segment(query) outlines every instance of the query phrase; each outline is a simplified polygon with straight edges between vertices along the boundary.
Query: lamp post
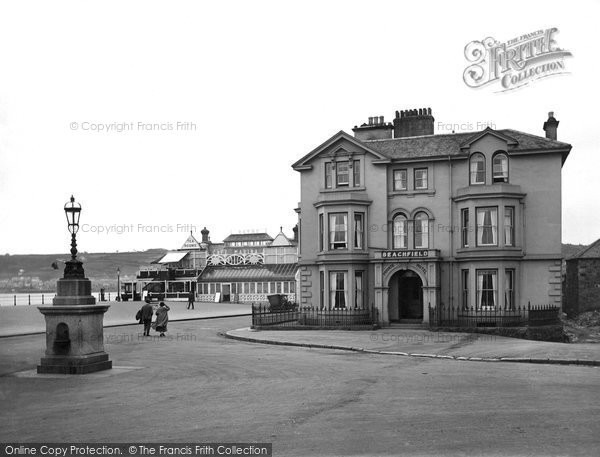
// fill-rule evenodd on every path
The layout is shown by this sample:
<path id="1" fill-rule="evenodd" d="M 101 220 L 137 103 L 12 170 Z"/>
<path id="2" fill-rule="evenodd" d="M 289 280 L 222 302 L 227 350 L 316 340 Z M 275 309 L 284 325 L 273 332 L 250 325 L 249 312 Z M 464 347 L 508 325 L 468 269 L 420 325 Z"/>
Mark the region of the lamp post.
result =
<path id="1" fill-rule="evenodd" d="M 81 210 L 81 205 L 75 201 L 74 197 L 72 195 L 69 202 L 64 205 L 64 209 L 68 224 L 68 229 L 71 234 L 71 259 L 65 262 L 64 278 L 84 278 L 84 272 L 82 262 L 77 259 L 77 251 L 76 234 L 79 229 L 79 221 Z"/>
<path id="2" fill-rule="evenodd" d="M 120 301 L 121 300 L 121 296 L 120 277 L 120 267 L 118 267 L 117 270 L 117 294 L 116 301 Z"/>

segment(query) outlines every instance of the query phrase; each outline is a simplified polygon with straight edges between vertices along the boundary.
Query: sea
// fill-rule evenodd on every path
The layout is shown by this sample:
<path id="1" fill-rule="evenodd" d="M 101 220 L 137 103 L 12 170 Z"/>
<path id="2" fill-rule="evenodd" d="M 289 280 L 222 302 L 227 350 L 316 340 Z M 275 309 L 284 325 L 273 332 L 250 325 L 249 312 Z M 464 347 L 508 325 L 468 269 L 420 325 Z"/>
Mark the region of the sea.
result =
<path id="1" fill-rule="evenodd" d="M 33 293 L 0 293 L 0 306 L 4 307 L 7 306 L 52 305 L 52 300 L 56 294 L 53 292 L 49 292 L 43 293 L 35 292 Z M 116 291 L 105 292 L 105 300 L 114 300 L 116 296 Z M 92 294 L 99 303 L 99 292 L 92 292 Z"/>

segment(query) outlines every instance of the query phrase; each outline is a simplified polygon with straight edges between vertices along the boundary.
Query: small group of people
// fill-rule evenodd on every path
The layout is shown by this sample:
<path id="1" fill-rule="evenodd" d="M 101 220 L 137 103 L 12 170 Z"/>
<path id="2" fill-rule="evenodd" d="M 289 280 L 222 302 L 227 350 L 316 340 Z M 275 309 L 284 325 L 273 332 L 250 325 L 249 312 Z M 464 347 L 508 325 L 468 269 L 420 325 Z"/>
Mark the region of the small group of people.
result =
<path id="1" fill-rule="evenodd" d="M 160 337 L 165 337 L 165 332 L 167 331 L 168 317 L 168 312 L 170 309 L 164 302 L 160 302 L 158 309 L 156 311 L 156 319 L 154 323 L 152 321 L 152 317 L 154 313 L 153 306 L 148 300 L 138 312 L 139 320 L 144 326 L 144 336 L 150 336 L 150 329 L 154 328 L 156 332 L 160 332 Z"/>

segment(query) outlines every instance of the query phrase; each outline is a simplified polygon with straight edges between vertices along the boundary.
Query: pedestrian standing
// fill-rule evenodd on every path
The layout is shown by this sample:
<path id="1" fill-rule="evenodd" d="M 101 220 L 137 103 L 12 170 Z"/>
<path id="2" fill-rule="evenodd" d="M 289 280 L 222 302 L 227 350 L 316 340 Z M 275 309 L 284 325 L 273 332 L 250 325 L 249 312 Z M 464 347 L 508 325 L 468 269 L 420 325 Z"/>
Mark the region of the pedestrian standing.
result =
<path id="1" fill-rule="evenodd" d="M 167 330 L 168 316 L 168 312 L 170 309 L 164 302 L 160 302 L 159 308 L 156 311 L 156 331 L 160 333 L 160 337 L 164 337 Z"/>
<path id="2" fill-rule="evenodd" d="M 193 290 L 191 290 L 189 291 L 188 300 L 188 305 L 187 309 L 194 309 L 194 304 L 195 294 Z"/>
<path id="3" fill-rule="evenodd" d="M 152 305 L 147 301 L 141 308 L 141 320 L 144 326 L 144 336 L 149 336 L 152 320 L 153 313 L 153 309 Z"/>

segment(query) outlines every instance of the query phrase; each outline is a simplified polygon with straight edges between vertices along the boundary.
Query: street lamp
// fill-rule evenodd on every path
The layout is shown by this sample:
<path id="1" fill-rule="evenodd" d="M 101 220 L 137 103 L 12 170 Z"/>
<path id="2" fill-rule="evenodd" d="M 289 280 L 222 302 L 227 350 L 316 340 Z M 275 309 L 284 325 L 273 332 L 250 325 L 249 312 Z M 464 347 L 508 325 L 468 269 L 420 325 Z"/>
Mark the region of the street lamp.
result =
<path id="1" fill-rule="evenodd" d="M 64 205 L 64 209 L 68 224 L 68 229 L 71 234 L 71 259 L 64 263 L 67 265 L 65 266 L 64 277 L 75 277 L 84 278 L 84 272 L 82 264 L 77 258 L 77 251 L 76 234 L 79 229 L 79 222 L 81 210 L 81 205 L 75 201 L 74 197 L 72 195 L 69 202 Z"/>
<path id="2" fill-rule="evenodd" d="M 117 296 L 116 301 L 120 301 L 121 297 L 120 282 L 120 267 L 118 267 L 117 270 Z"/>

